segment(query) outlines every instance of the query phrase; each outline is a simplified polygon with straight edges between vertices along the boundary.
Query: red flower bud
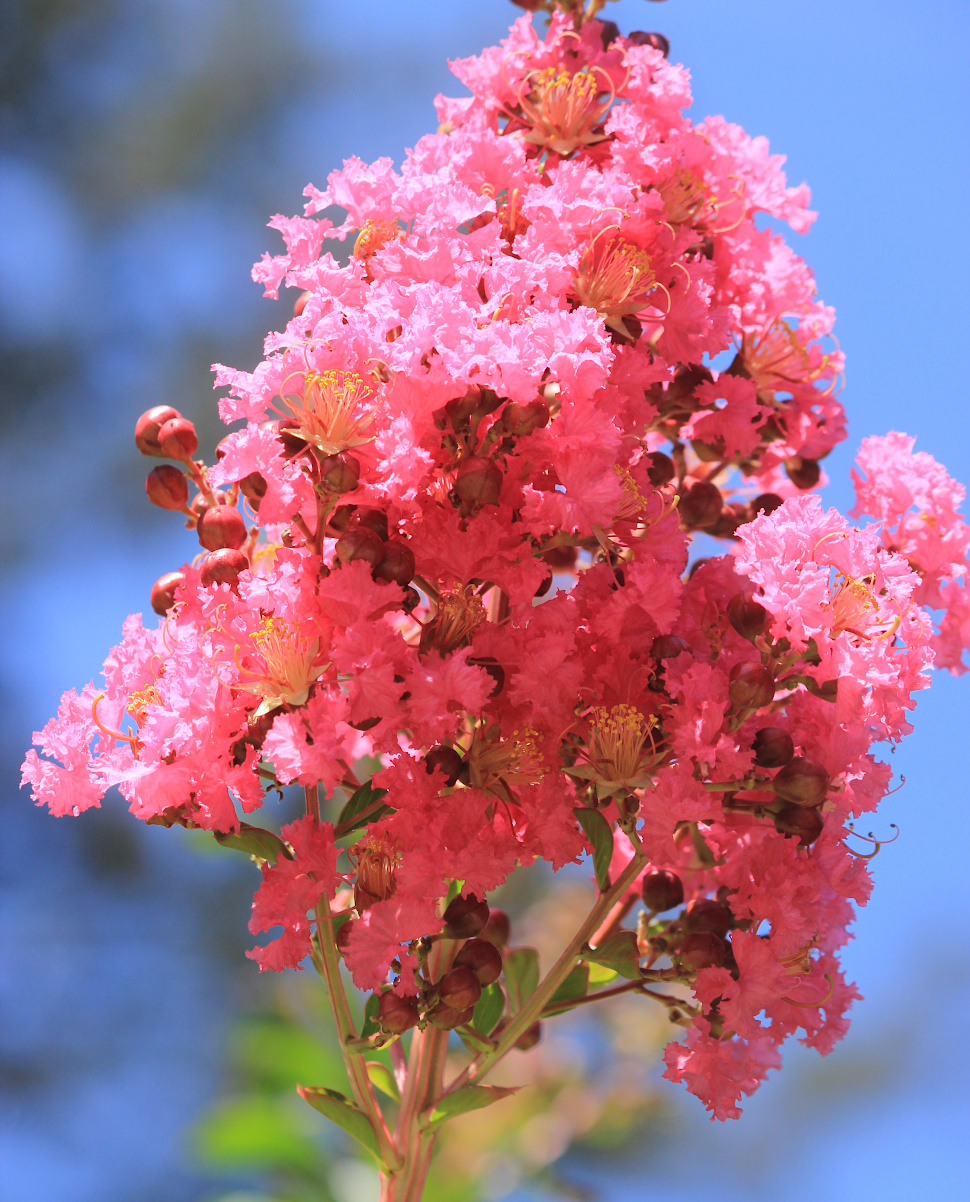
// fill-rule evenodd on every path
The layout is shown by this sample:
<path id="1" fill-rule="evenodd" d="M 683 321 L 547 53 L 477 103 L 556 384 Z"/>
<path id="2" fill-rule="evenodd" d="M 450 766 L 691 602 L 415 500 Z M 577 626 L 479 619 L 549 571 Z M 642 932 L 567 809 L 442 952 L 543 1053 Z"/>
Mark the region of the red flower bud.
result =
<path id="1" fill-rule="evenodd" d="M 797 806 L 812 807 L 820 805 L 824 799 L 828 786 L 829 778 L 825 768 L 821 763 L 805 757 L 797 756 L 790 760 L 776 775 L 771 783 L 776 795 L 783 800 Z"/>
<path id="2" fill-rule="evenodd" d="M 620 35 L 620 31 L 618 25 L 611 20 L 601 20 L 600 34 L 604 49 L 608 50 L 610 46 Z"/>
<path id="3" fill-rule="evenodd" d="M 667 634 L 656 637 L 651 647 L 651 655 L 659 661 L 675 658 L 685 652 L 692 654 L 692 648 L 682 637 L 672 634 Z"/>
<path id="4" fill-rule="evenodd" d="M 556 571 L 568 571 L 574 569 L 578 556 L 578 548 L 574 546 L 563 546 L 553 548 L 543 553 L 541 559 Z"/>
<path id="5" fill-rule="evenodd" d="M 158 578 L 152 587 L 150 597 L 151 606 L 156 615 L 165 616 L 174 603 L 176 590 L 185 578 L 183 573 L 176 571 L 165 574 Z"/>
<path id="6" fill-rule="evenodd" d="M 240 549 L 247 538 L 247 529 L 243 517 L 233 505 L 215 505 L 206 510 L 198 521 L 197 532 L 200 544 L 207 550 L 214 551 L 224 548 Z"/>
<path id="7" fill-rule="evenodd" d="M 474 456 L 463 460 L 459 467 L 453 490 L 463 504 L 475 508 L 497 503 L 503 485 L 503 473 L 497 464 L 490 459 Z"/>
<path id="8" fill-rule="evenodd" d="M 510 400 L 502 411 L 501 420 L 504 427 L 512 436 L 525 436 L 537 429 L 545 427 L 548 423 L 550 415 L 548 404 L 541 400 L 533 400 L 523 405 Z"/>
<path id="9" fill-rule="evenodd" d="M 355 509 L 351 521 L 352 525 L 365 528 L 375 533 L 382 542 L 386 542 L 389 537 L 389 528 L 387 515 L 384 511 L 374 508 L 363 507 Z"/>
<path id="10" fill-rule="evenodd" d="M 336 558 L 344 564 L 362 560 L 375 568 L 384 557 L 384 546 L 381 540 L 373 531 L 361 526 L 354 526 L 347 529 L 336 544 L 335 551 Z"/>
<path id="11" fill-rule="evenodd" d="M 511 926 L 509 917 L 503 910 L 492 908 L 487 923 L 480 933 L 481 938 L 490 942 L 501 951 L 507 946 L 510 938 Z"/>
<path id="12" fill-rule="evenodd" d="M 445 782 L 448 787 L 454 786 L 459 778 L 463 764 L 462 758 L 459 753 L 450 747 L 440 745 L 430 749 L 424 758 L 428 774 L 432 774 L 437 768 L 445 775 Z"/>
<path id="13" fill-rule="evenodd" d="M 517 1050 L 528 1051 L 538 1045 L 542 1037 L 542 1023 L 537 1021 L 533 1024 L 519 1037 L 514 1046 Z"/>
<path id="14" fill-rule="evenodd" d="M 739 710 L 757 709 L 770 704 L 774 697 L 775 687 L 774 677 L 770 671 L 759 663 L 753 662 L 737 663 L 730 672 L 729 687 L 729 696 L 732 706 Z"/>
<path id="15" fill-rule="evenodd" d="M 158 439 L 158 433 L 161 426 L 169 420 L 182 417 L 172 406 L 160 405 L 153 407 L 146 411 L 138 418 L 135 428 L 135 440 L 137 448 L 145 455 L 156 457 L 163 457 L 165 453 L 161 449 Z"/>
<path id="16" fill-rule="evenodd" d="M 676 472 L 675 464 L 671 458 L 662 452 L 652 452 L 646 458 L 650 465 L 647 469 L 648 480 L 657 488 L 667 484 L 674 479 Z"/>
<path id="17" fill-rule="evenodd" d="M 146 491 L 149 501 L 159 507 L 171 511 L 183 509 L 187 505 L 188 495 L 188 486 L 186 478 L 182 471 L 171 465 L 161 465 L 151 470 L 146 480 Z"/>
<path id="18" fill-rule="evenodd" d="M 710 967 L 722 967 L 728 962 L 730 948 L 721 936 L 709 931 L 687 934 L 676 957 L 688 970 L 697 971 Z"/>
<path id="19" fill-rule="evenodd" d="M 787 837 L 798 837 L 800 846 L 810 846 L 820 835 L 824 826 L 824 819 L 817 808 L 808 808 L 787 802 L 773 817 L 776 830 Z"/>
<path id="20" fill-rule="evenodd" d="M 453 1030 L 470 1022 L 474 1013 L 474 1006 L 462 1011 L 457 1010 L 440 1001 L 428 1014 L 428 1020 L 435 1026 L 443 1030 Z"/>
<path id="21" fill-rule="evenodd" d="M 382 1030 L 389 1034 L 402 1034 L 417 1024 L 419 1016 L 416 998 L 403 998 L 392 992 L 385 992 L 380 996 L 377 1013 L 377 1021 Z"/>
<path id="22" fill-rule="evenodd" d="M 726 612 L 731 625 L 745 639 L 752 641 L 764 633 L 767 627 L 769 619 L 768 611 L 758 603 L 745 597 L 743 593 L 738 593 L 729 601 Z"/>
<path id="23" fill-rule="evenodd" d="M 694 899 L 687 907 L 684 916 L 685 928 L 691 933 L 711 932 L 723 938 L 732 927 L 734 920 L 732 912 L 728 906 L 714 900 L 706 899 Z"/>
<path id="24" fill-rule="evenodd" d="M 489 917 L 489 908 L 486 902 L 472 894 L 465 896 L 460 895 L 454 898 L 445 910 L 444 917 L 447 937 L 455 939 L 466 939 L 480 934 L 485 927 Z"/>
<path id="25" fill-rule="evenodd" d="M 479 979 L 471 967 L 459 966 L 451 969 L 442 976 L 437 986 L 440 1000 L 458 1012 L 474 1007 L 481 995 L 482 988 Z"/>
<path id="26" fill-rule="evenodd" d="M 290 459 L 301 453 L 308 445 L 306 440 L 298 432 L 299 427 L 293 422 L 280 421 L 277 425 L 277 436 L 283 447 L 285 458 Z"/>
<path id="27" fill-rule="evenodd" d="M 201 582 L 205 588 L 217 584 L 228 584 L 232 590 L 236 591 L 239 574 L 250 567 L 249 562 L 243 551 L 230 547 L 224 547 L 214 551 L 208 556 L 201 569 Z"/>
<path id="28" fill-rule="evenodd" d="M 817 461 L 799 456 L 794 456 L 785 461 L 785 467 L 786 473 L 793 484 L 802 491 L 807 490 L 815 487 L 819 483 L 821 471 Z"/>
<path id="29" fill-rule="evenodd" d="M 628 39 L 632 45 L 650 46 L 662 53 L 664 57 L 668 57 L 670 48 L 669 41 L 663 34 L 652 32 L 634 31 L 629 34 Z"/>
<path id="30" fill-rule="evenodd" d="M 374 579 L 395 583 L 402 586 L 408 585 L 413 578 L 415 571 L 415 560 L 412 550 L 401 540 L 390 540 L 384 544 L 384 556 L 374 572 Z"/>
<path id="31" fill-rule="evenodd" d="M 247 499 L 254 510 L 258 512 L 261 501 L 265 495 L 268 487 L 267 482 L 260 472 L 254 471 L 239 481 L 239 490 Z"/>
<path id="32" fill-rule="evenodd" d="M 486 986 L 496 981 L 502 972 L 503 960 L 502 954 L 495 945 L 486 938 L 473 938 L 465 943 L 456 957 L 454 963 L 455 968 L 467 968 L 474 972 L 480 984 Z"/>
<path id="33" fill-rule="evenodd" d="M 678 509 L 683 526 L 687 529 L 704 528 L 715 525 L 720 518 L 723 506 L 723 498 L 719 488 L 707 481 L 699 481 L 691 486 L 680 499 Z"/>
<path id="34" fill-rule="evenodd" d="M 775 493 L 764 493 L 754 498 L 748 505 L 748 510 L 751 521 L 760 514 L 770 515 L 783 503 L 783 499 Z"/>
<path id="35" fill-rule="evenodd" d="M 649 869 L 644 875 L 642 883 L 642 896 L 644 904 L 650 912 L 661 913 L 679 906 L 684 901 L 684 888 L 681 878 L 671 871 L 658 869 Z"/>
<path id="36" fill-rule="evenodd" d="M 189 461 L 199 445 L 194 423 L 180 416 L 168 420 L 159 427 L 157 438 L 162 454 L 171 458 L 184 461 Z"/>
<path id="37" fill-rule="evenodd" d="M 350 936 L 356 920 L 349 919 L 340 925 L 335 934 L 335 943 L 339 953 L 343 956 L 348 949 Z M 263 717 L 269 717 L 272 721 L 272 715 L 264 715 Z"/>
<path id="38" fill-rule="evenodd" d="M 787 764 L 794 756 L 794 743 L 787 731 L 776 727 L 766 727 L 757 732 L 752 745 L 755 764 L 765 768 L 776 768 Z"/>
<path id="39" fill-rule="evenodd" d="M 356 457 L 346 452 L 341 453 L 323 458 L 320 463 L 321 480 L 336 493 L 342 494 L 350 492 L 357 488 L 360 474 L 360 462 Z"/>

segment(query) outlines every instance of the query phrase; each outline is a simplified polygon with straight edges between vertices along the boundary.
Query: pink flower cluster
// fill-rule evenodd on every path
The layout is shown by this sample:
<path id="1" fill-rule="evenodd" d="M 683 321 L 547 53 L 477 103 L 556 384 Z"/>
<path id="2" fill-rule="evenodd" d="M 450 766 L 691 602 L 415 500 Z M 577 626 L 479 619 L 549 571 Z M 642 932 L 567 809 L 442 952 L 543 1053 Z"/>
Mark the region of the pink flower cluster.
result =
<path id="1" fill-rule="evenodd" d="M 482 900 L 521 864 L 577 862 L 589 847 L 574 811 L 595 809 L 615 828 L 614 875 L 641 844 L 650 861 L 626 900 L 645 899 L 636 935 L 644 972 L 659 964 L 694 991 L 686 1042 L 667 1048 L 667 1070 L 724 1119 L 779 1061 L 778 1046 L 793 1032 L 824 1053 L 844 1034 L 855 991 L 837 964 L 854 909 L 871 891 L 865 856 L 846 846 L 848 821 L 875 808 L 891 778 L 871 745 L 900 739 L 934 656 L 955 672 L 970 636 L 965 570 L 970 531 L 956 511 L 964 492 L 901 434 L 865 441 L 858 507 L 878 522 L 860 530 L 818 502 L 819 462 L 845 434 L 832 309 L 817 301 L 810 269 L 757 214 L 809 228 L 808 188 L 786 186 L 780 157 L 721 118 L 690 122 L 688 75 L 653 46 L 555 16 L 544 39 L 524 15 L 502 45 L 452 65 L 471 96 L 437 101 L 441 126 L 409 152 L 402 168 L 350 160 L 309 196 L 305 217 L 273 218 L 287 249 L 253 269 L 271 297 L 282 283 L 303 290 L 292 321 L 267 339 L 264 360 L 253 373 L 217 368 L 228 434 L 209 468 L 195 460 L 195 431 L 174 409 L 152 409 L 138 423 L 139 448 L 175 460 L 149 475 L 149 498 L 186 516 L 209 556 L 155 585 L 156 627 L 132 616 L 105 666 L 105 686 L 68 694 L 27 757 L 23 778 L 54 814 L 80 814 L 116 785 L 138 818 L 232 834 L 278 784 L 306 787 L 310 809 L 265 859 L 251 927 L 285 934 L 254 954 L 264 968 L 298 967 L 310 950 L 314 908 L 323 895 L 346 916 L 339 947 L 358 986 L 413 1000 L 423 993 L 419 941 L 440 931 L 450 881 Z M 334 828 L 317 820 L 316 789 L 354 791 L 363 757 L 379 757 L 371 807 Z M 687 565 L 695 532 L 724 540 L 724 554 Z M 356 231 L 352 254 L 341 264 L 331 251 Z M 937 634 L 929 610 L 946 611 Z"/>

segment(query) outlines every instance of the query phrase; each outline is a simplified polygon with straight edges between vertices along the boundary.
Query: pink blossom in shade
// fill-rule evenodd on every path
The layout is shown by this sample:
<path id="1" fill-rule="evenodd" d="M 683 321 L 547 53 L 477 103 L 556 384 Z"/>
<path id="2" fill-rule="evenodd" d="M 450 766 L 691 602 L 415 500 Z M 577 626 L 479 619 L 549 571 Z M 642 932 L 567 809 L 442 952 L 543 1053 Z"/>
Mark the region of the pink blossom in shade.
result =
<path id="1" fill-rule="evenodd" d="M 356 985 L 362 989 L 379 989 L 386 981 L 391 961 L 401 953 L 401 943 L 430 934 L 436 934 L 444 926 L 441 918 L 436 915 L 433 897 L 406 894 L 402 892 L 388 899 L 375 902 L 354 923 L 350 933 L 344 959 Z"/>
<path id="2" fill-rule="evenodd" d="M 334 845 L 332 826 L 308 815 L 283 827 L 280 835 L 292 846 L 293 859 L 280 855 L 274 863 L 265 863 L 262 868 L 263 881 L 254 898 L 249 928 L 253 934 L 283 926 L 283 934 L 267 945 L 249 950 L 246 955 L 259 963 L 261 970 L 279 971 L 286 967 L 299 968 L 311 949 L 312 920 L 307 915 L 324 895 L 332 896 L 337 884 L 337 851 Z"/>
<path id="3" fill-rule="evenodd" d="M 737 1104 L 741 1097 L 753 1093 L 765 1078 L 769 1070 L 780 1068 L 781 1058 L 776 1047 L 768 1037 L 748 1041 L 736 1038 L 719 1040 L 711 1037 L 703 1020 L 689 1030 L 684 1043 L 669 1043 L 663 1055 L 667 1068 L 663 1076 L 669 1080 L 686 1084 L 688 1090 L 700 1099 L 715 1119 L 739 1118 L 742 1110 Z"/>
<path id="4" fill-rule="evenodd" d="M 779 960 L 779 950 L 775 941 L 736 929 L 731 935 L 731 944 L 739 974 L 736 980 L 726 969 L 705 969 L 698 973 L 694 988 L 695 996 L 708 1007 L 717 999 L 718 1013 L 722 1016 L 725 1029 L 748 1040 L 757 1040 L 765 1034 L 765 1027 L 758 1021 L 757 1016 L 784 995 L 791 982 L 784 965 Z"/>

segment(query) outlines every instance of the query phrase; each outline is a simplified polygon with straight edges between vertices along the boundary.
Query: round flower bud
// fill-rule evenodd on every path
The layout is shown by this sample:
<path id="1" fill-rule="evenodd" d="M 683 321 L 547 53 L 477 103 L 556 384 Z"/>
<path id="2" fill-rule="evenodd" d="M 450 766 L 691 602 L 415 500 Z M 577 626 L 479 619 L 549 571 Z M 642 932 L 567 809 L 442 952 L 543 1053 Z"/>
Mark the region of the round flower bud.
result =
<path id="1" fill-rule="evenodd" d="M 428 774 L 432 774 L 437 768 L 445 775 L 445 782 L 448 787 L 454 786 L 458 780 L 462 769 L 463 761 L 459 753 L 450 747 L 441 745 L 431 748 L 424 758 Z"/>
<path id="2" fill-rule="evenodd" d="M 516 1042 L 514 1046 L 517 1050 L 528 1051 L 538 1045 L 542 1037 L 542 1023 L 537 1021 L 530 1026 L 519 1038 Z"/>
<path id="3" fill-rule="evenodd" d="M 509 917 L 503 910 L 492 908 L 490 912 L 488 921 L 480 934 L 481 938 L 493 944 L 501 952 L 508 944 L 510 938 L 511 926 Z"/>
<path id="4" fill-rule="evenodd" d="M 170 420 L 180 418 L 179 412 L 171 406 L 161 405 L 153 407 L 146 411 L 138 418 L 135 428 L 135 440 L 137 448 L 145 455 L 156 457 L 164 457 L 165 453 L 161 449 L 158 439 L 159 430 L 162 425 Z"/>
<path id="5" fill-rule="evenodd" d="M 254 471 L 246 476 L 238 482 L 239 490 L 248 501 L 253 509 L 258 512 L 262 498 L 265 496 L 268 487 L 267 482 L 260 472 Z"/>
<path id="6" fill-rule="evenodd" d="M 481 995 L 482 986 L 472 967 L 459 966 L 451 969 L 442 976 L 437 986 L 440 1000 L 457 1011 L 462 1011 L 475 1006 Z"/>
<path id="7" fill-rule="evenodd" d="M 654 32 L 633 31 L 628 35 L 628 39 L 632 45 L 650 46 L 662 53 L 665 58 L 669 56 L 669 40 L 662 34 Z"/>
<path id="8" fill-rule="evenodd" d="M 728 962 L 729 954 L 728 943 L 720 936 L 708 930 L 687 935 L 676 958 L 692 972 L 711 967 L 722 967 Z"/>
<path id="9" fill-rule="evenodd" d="M 721 514 L 717 522 L 712 526 L 708 528 L 711 535 L 720 538 L 733 538 L 739 525 L 743 522 L 743 510 L 739 511 L 733 504 L 725 504 L 722 508 Z"/>
<path id="10" fill-rule="evenodd" d="M 815 487 L 820 480 L 821 470 L 817 461 L 799 456 L 794 456 L 785 461 L 785 471 L 792 483 L 799 489 L 804 491 Z"/>
<path id="11" fill-rule="evenodd" d="M 250 567 L 249 562 L 243 551 L 230 547 L 223 547 L 210 553 L 201 569 L 201 582 L 205 588 L 217 584 L 227 584 L 235 592 L 240 573 Z"/>
<path id="12" fill-rule="evenodd" d="M 620 35 L 620 31 L 618 25 L 611 20 L 601 20 L 600 34 L 604 49 L 608 50 L 610 46 Z"/>
<path id="13" fill-rule="evenodd" d="M 200 544 L 209 551 L 215 551 L 225 547 L 237 550 L 241 548 L 247 537 L 247 530 L 244 518 L 234 506 L 224 505 L 217 505 L 211 507 L 204 512 L 198 522 L 197 531 Z"/>
<path id="14" fill-rule="evenodd" d="M 486 986 L 496 981 L 502 972 L 503 959 L 501 951 L 485 937 L 469 939 L 460 950 L 454 961 L 454 968 L 467 968 L 474 972 L 480 984 Z"/>
<path id="15" fill-rule="evenodd" d="M 474 1013 L 474 1006 L 462 1011 L 457 1010 L 440 1001 L 428 1014 L 428 1020 L 435 1026 L 443 1030 L 453 1030 L 470 1022 Z"/>
<path id="16" fill-rule="evenodd" d="M 549 422 L 550 413 L 548 405 L 543 400 L 533 400 L 523 405 L 510 400 L 502 411 L 501 420 L 504 427 L 512 436 L 525 436 L 537 429 L 545 427 Z"/>
<path id="17" fill-rule="evenodd" d="M 166 510 L 181 510 L 186 506 L 188 498 L 188 486 L 186 478 L 182 471 L 171 465 L 161 465 L 151 470 L 146 480 L 146 493 L 151 503 Z"/>
<path id="18" fill-rule="evenodd" d="M 375 533 L 382 542 L 386 542 L 389 537 L 389 527 L 386 513 L 379 509 L 363 507 L 355 509 L 351 521 L 352 526 L 362 527 Z"/>
<path id="19" fill-rule="evenodd" d="M 348 919 L 337 928 L 335 936 L 335 942 L 338 952 L 343 956 L 348 949 L 351 932 L 355 924 L 355 919 Z"/>
<path id="20" fill-rule="evenodd" d="M 768 611 L 756 601 L 746 598 L 743 593 L 738 593 L 729 601 L 726 612 L 730 623 L 740 636 L 751 641 L 764 634 L 769 620 Z"/>
<path id="21" fill-rule="evenodd" d="M 686 529 L 704 528 L 715 525 L 720 518 L 723 506 L 723 498 L 719 488 L 707 481 L 699 481 L 691 486 L 680 499 L 678 509 L 682 523 Z"/>
<path id="22" fill-rule="evenodd" d="M 323 458 L 320 463 L 321 481 L 338 494 L 347 493 L 357 488 L 360 474 L 360 462 L 356 457 L 346 452 L 341 453 Z"/>
<path id="23" fill-rule="evenodd" d="M 774 677 L 770 671 L 757 662 L 737 663 L 731 671 L 729 681 L 729 696 L 732 706 L 739 710 L 757 709 L 770 704 L 774 697 L 775 687 Z"/>
<path id="24" fill-rule="evenodd" d="M 313 295 L 312 291 L 306 290 L 299 295 L 294 303 L 294 316 L 298 318 L 302 316 L 308 301 Z"/>
<path id="25" fill-rule="evenodd" d="M 794 743 L 787 731 L 777 727 L 766 727 L 758 731 L 753 741 L 754 761 L 761 768 L 778 768 L 788 763 L 794 755 Z"/>
<path id="26" fill-rule="evenodd" d="M 383 547 L 384 554 L 383 558 L 373 573 L 375 579 L 395 583 L 403 587 L 409 584 L 415 573 L 415 559 L 412 551 L 402 540 L 388 540 Z"/>
<path id="27" fill-rule="evenodd" d="M 555 570 L 564 571 L 569 571 L 574 568 L 578 557 L 578 548 L 574 546 L 562 546 L 553 548 L 544 552 L 541 557 L 543 561 Z"/>
<path id="28" fill-rule="evenodd" d="M 184 417 L 179 416 L 168 420 L 159 427 L 157 438 L 162 454 L 174 459 L 186 461 L 190 460 L 198 446 L 198 437 L 193 423 Z"/>
<path id="29" fill-rule="evenodd" d="M 459 467 L 454 486 L 454 492 L 464 504 L 477 508 L 497 503 L 503 485 L 503 473 L 497 464 L 491 460 L 483 457 L 474 456 L 464 460 Z"/>
<path id="30" fill-rule="evenodd" d="M 150 597 L 151 607 L 156 614 L 163 616 L 168 613 L 175 601 L 175 593 L 178 587 L 185 579 L 184 574 L 176 570 L 165 574 L 158 578 L 152 587 Z"/>
<path id="31" fill-rule="evenodd" d="M 684 901 L 684 888 L 681 878 L 671 871 L 659 869 L 649 869 L 644 875 L 642 882 L 642 896 L 644 904 L 648 910 L 654 913 L 662 913 L 678 906 Z"/>
<path id="32" fill-rule="evenodd" d="M 750 501 L 747 507 L 751 520 L 761 514 L 770 515 L 783 503 L 783 499 L 775 493 L 763 493 Z"/>
<path id="33" fill-rule="evenodd" d="M 417 1024 L 419 1017 L 416 998 L 403 998 L 392 992 L 386 992 L 381 995 L 378 1003 L 377 1018 L 378 1024 L 385 1033 L 400 1035 Z"/>
<path id="34" fill-rule="evenodd" d="M 797 806 L 812 807 L 820 805 L 825 797 L 829 781 L 828 773 L 822 764 L 806 757 L 796 756 L 789 761 L 776 775 L 771 783 L 776 795 L 783 800 Z"/>
<path id="35" fill-rule="evenodd" d="M 685 652 L 691 655 L 692 649 L 688 643 L 678 635 L 670 634 L 664 634 L 654 639 L 651 648 L 651 655 L 659 661 L 675 658 Z"/>
<path id="36" fill-rule="evenodd" d="M 734 920 L 732 912 L 729 907 L 717 901 L 708 899 L 696 899 L 688 904 L 684 916 L 685 927 L 690 933 L 711 932 L 723 938 L 732 927 Z"/>
<path id="37" fill-rule="evenodd" d="M 445 910 L 444 919 L 446 926 L 445 933 L 448 938 L 459 939 L 466 939 L 480 934 L 488 922 L 489 910 L 488 903 L 472 894 L 466 896 L 460 895 L 454 898 Z"/>
<path id="38" fill-rule="evenodd" d="M 824 826 L 824 819 L 817 808 L 808 808 L 787 802 L 773 817 L 776 830 L 787 837 L 797 837 L 801 846 L 810 846 L 820 835 Z"/>
<path id="39" fill-rule="evenodd" d="M 671 458 L 662 452 L 652 452 L 646 458 L 650 465 L 647 469 L 648 480 L 656 487 L 660 487 L 669 483 L 674 479 L 676 472 L 675 464 Z"/>
<path id="40" fill-rule="evenodd" d="M 290 459 L 304 451 L 308 444 L 299 432 L 299 428 L 295 422 L 279 421 L 277 425 L 277 437 L 283 447 L 285 458 Z"/>
<path id="41" fill-rule="evenodd" d="M 342 564 L 362 560 L 375 568 L 384 557 L 384 546 L 381 540 L 373 531 L 361 526 L 354 526 L 347 529 L 337 542 L 335 548 L 335 556 Z"/>

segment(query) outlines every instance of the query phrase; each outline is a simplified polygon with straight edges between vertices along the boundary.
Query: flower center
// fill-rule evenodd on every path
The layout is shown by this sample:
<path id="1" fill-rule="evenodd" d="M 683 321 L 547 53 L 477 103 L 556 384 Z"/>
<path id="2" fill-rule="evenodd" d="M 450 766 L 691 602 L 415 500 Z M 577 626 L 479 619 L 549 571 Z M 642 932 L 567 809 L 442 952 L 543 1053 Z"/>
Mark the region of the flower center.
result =
<path id="1" fill-rule="evenodd" d="M 802 342 L 798 336 L 798 328 L 782 318 L 776 320 L 762 333 L 745 332 L 742 339 L 741 355 L 745 369 L 757 385 L 760 393 L 801 383 L 810 383 L 832 375 L 830 367 L 832 356 Z"/>
<path id="2" fill-rule="evenodd" d="M 574 296 L 578 304 L 595 309 L 605 320 L 607 327 L 628 338 L 630 333 L 623 325 L 623 317 L 637 315 L 652 304 L 651 297 L 659 287 L 648 254 L 608 229 L 597 235 L 583 252 L 574 286 Z"/>
<path id="3" fill-rule="evenodd" d="M 607 136 L 597 130 L 616 96 L 608 76 L 599 69 L 571 72 L 563 67 L 547 67 L 529 73 L 520 87 L 518 101 L 527 129 L 523 136 L 526 141 L 564 157 L 573 153 L 576 149 L 603 141 Z M 605 77 L 605 88 L 597 79 L 597 72 Z"/>
<path id="4" fill-rule="evenodd" d="M 319 679 L 329 664 L 319 660 L 319 637 L 308 639 L 281 618 L 267 616 L 250 635 L 262 664 L 255 670 L 243 667 L 239 660 L 240 647 L 236 647 L 236 665 L 242 675 L 248 679 L 239 682 L 239 688 L 263 699 L 254 716 L 260 716 L 284 705 L 299 706 L 306 702 L 311 685 Z"/>
<path id="5" fill-rule="evenodd" d="M 894 634 L 901 621 L 901 616 L 889 619 L 880 617 L 878 602 L 873 589 L 874 578 L 870 575 L 860 579 L 837 573 L 827 607 L 835 618 L 831 631 L 832 636 L 847 632 L 864 639 L 889 637 Z"/>
<path id="6" fill-rule="evenodd" d="M 391 897 L 396 892 L 396 871 L 401 861 L 400 852 L 395 848 L 390 846 L 385 839 L 371 835 L 350 849 L 350 857 L 357 867 L 357 881 L 354 887 L 355 906 L 360 914 L 375 903 Z"/>
<path id="7" fill-rule="evenodd" d="M 321 373 L 305 373 L 303 394 L 299 401 L 285 397 L 283 399 L 298 428 L 297 433 L 315 446 L 325 455 L 333 455 L 372 441 L 374 437 L 366 433 L 374 419 L 373 409 L 357 412 L 361 406 L 372 400 L 375 394 L 356 373 L 333 370 L 328 370 Z"/>
<path id="8" fill-rule="evenodd" d="M 441 591 L 437 599 L 437 612 L 422 633 L 422 651 L 434 647 L 444 654 L 467 645 L 473 631 L 487 618 L 486 610 L 481 598 L 474 590 L 472 584 Z"/>
<path id="9" fill-rule="evenodd" d="M 365 262 L 390 242 L 396 240 L 400 235 L 401 231 L 396 223 L 382 218 L 373 219 L 368 218 L 360 230 L 355 241 L 353 252 L 353 257 L 359 261 Z"/>
<path id="10" fill-rule="evenodd" d="M 590 761 L 604 779 L 613 782 L 619 782 L 639 775 L 645 739 L 653 723 L 649 721 L 632 705 L 621 703 L 610 708 L 594 707 L 590 715 L 591 725 L 587 743 L 587 753 Z"/>

